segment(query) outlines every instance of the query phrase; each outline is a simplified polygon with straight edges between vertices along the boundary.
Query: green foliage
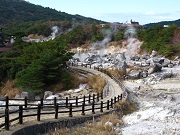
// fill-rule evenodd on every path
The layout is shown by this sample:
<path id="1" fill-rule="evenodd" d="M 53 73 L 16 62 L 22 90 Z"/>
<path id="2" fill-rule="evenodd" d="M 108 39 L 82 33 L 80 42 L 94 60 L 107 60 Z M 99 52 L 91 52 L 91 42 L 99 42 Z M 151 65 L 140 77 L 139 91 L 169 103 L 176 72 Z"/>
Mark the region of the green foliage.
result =
<path id="1" fill-rule="evenodd" d="M 99 23 L 103 23 L 103 21 L 95 20 L 97 19 L 88 18 L 78 15 L 71 15 L 64 12 L 61 12 L 54 9 L 52 9 L 48 7 L 45 8 L 41 6 L 32 4 L 28 2 L 24 1 L 16 0 L 0 0 L 0 14 L 1 12 L 0 19 L 0 23 L 3 24 L 17 20 L 27 22 L 41 20 L 61 21 L 72 21 L 82 23 L 80 22 L 87 23 L 94 23 L 92 22 Z"/>
<path id="2" fill-rule="evenodd" d="M 43 67 L 38 63 L 33 62 L 33 63 L 29 65 L 26 69 L 22 69 L 24 70 L 18 72 L 16 75 L 16 81 L 15 85 L 24 89 L 28 90 L 28 91 L 37 93 L 42 92 L 41 88 L 45 85 L 43 82 L 44 78 L 42 69 Z"/>
<path id="3" fill-rule="evenodd" d="M 86 35 L 82 26 L 83 25 L 79 25 L 67 34 L 67 39 L 68 43 L 72 44 L 76 44 L 80 45 L 84 44 L 86 39 Z"/>
<path id="4" fill-rule="evenodd" d="M 144 50 L 150 51 L 154 50 L 159 51 L 157 52 L 166 56 L 170 56 L 174 54 L 178 50 L 174 50 L 177 48 L 170 44 L 171 42 L 172 37 L 174 33 L 175 29 L 177 29 L 177 26 L 173 25 L 167 28 L 162 27 L 164 26 L 159 25 L 155 25 L 151 27 L 150 26 L 147 30 L 139 31 L 138 34 L 139 38 L 143 41 L 144 41 L 143 46 L 142 44 L 141 49 L 146 49 Z"/>
<path id="5" fill-rule="evenodd" d="M 47 42 L 39 43 L 25 43 L 21 40 L 17 40 L 15 44 L 15 46 L 12 51 L 7 52 L 3 54 L 2 58 L 0 60 L 1 63 L 0 68 L 0 75 L 5 78 L 12 79 L 16 79 L 15 84 L 16 86 L 28 91 L 38 93 L 42 91 L 44 87 L 46 87 L 50 85 L 55 84 L 60 82 L 64 84 L 64 88 L 69 88 L 71 85 L 71 74 L 67 71 L 66 66 L 66 61 L 67 61 L 72 57 L 72 53 L 67 52 L 67 44 L 63 37 L 59 37 L 59 38 Z"/>
<path id="6" fill-rule="evenodd" d="M 118 32 L 115 37 L 115 41 L 118 41 L 123 39 L 124 35 L 124 33 L 122 32 Z"/>

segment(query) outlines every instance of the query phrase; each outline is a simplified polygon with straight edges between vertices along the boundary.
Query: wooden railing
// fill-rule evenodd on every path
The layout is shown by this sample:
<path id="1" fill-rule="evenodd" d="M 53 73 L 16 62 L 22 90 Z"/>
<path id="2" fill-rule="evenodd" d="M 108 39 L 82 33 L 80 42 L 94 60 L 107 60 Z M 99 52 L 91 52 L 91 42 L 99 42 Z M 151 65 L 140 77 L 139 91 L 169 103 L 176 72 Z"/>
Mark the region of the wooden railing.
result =
<path id="1" fill-rule="evenodd" d="M 36 116 L 37 121 L 40 121 L 42 115 L 54 114 L 54 118 L 58 120 L 59 114 L 68 114 L 69 117 L 73 117 L 73 113 L 77 112 L 81 114 L 81 115 L 85 115 L 86 113 L 87 112 L 91 112 L 93 115 L 97 112 L 103 112 L 105 108 L 106 110 L 110 110 L 110 108 L 113 108 L 115 103 L 120 101 L 127 96 L 126 87 L 117 79 L 113 76 L 106 73 L 106 70 L 98 67 L 97 68 L 93 68 L 93 69 L 102 72 L 106 74 L 110 77 L 117 83 L 118 83 L 121 88 L 124 92 L 122 94 L 111 98 L 105 102 L 99 100 L 104 98 L 103 96 L 103 92 L 99 94 L 99 93 L 91 95 L 89 94 L 88 96 L 84 96 L 81 98 L 75 97 L 77 98 L 69 98 L 67 97 L 63 99 L 59 99 L 55 98 L 52 100 L 49 99 L 43 100 L 43 98 L 39 99 L 41 100 L 30 100 L 26 97 L 23 99 L 9 99 L 7 96 L 5 99 L 1 100 L 0 101 L 4 101 L 6 105 L 0 105 L 0 107 L 4 107 L 5 109 L 4 113 L 0 115 L 0 119 L 4 119 L 4 124 L 3 121 L 0 125 L 0 128 L 5 127 L 6 130 L 9 130 L 10 124 L 10 123 L 15 121 L 19 121 L 19 124 L 23 124 L 23 118 L 32 116 Z M 80 66 L 88 68 L 92 68 L 90 65 L 86 64 L 79 65 L 71 63 L 70 65 L 73 66 Z M 22 104 L 9 104 L 10 101 L 20 101 L 24 103 Z M 11 119 L 10 120 L 10 115 L 14 115 L 12 114 L 17 114 L 17 116 Z M 18 107 L 18 109 L 11 110 L 10 107 L 11 107 L 14 106 Z M 49 101 L 54 102 L 49 104 L 45 102 Z M 40 102 L 35 104 L 33 102 Z M 28 111 L 27 115 L 24 113 Z"/>
<path id="2" fill-rule="evenodd" d="M 8 97 L 4 100 L 6 103 L 6 105 L 0 107 L 5 107 L 5 113 L 1 115 L 0 116 L 1 119 L 4 118 L 4 123 L 0 124 L 0 128 L 5 127 L 6 130 L 9 130 L 10 124 L 10 123 L 15 121 L 19 121 L 19 124 L 23 124 L 23 118 L 32 116 L 36 116 L 37 117 L 37 121 L 40 121 L 42 115 L 54 114 L 54 118 L 57 119 L 58 119 L 59 114 L 60 114 L 64 113 L 69 115 L 69 117 L 73 117 L 73 113 L 78 112 L 82 115 L 85 115 L 87 111 L 88 112 L 92 112 L 93 115 L 97 111 L 102 113 L 105 107 L 107 111 L 108 110 L 113 107 L 114 104 L 119 101 L 122 100 L 122 95 L 118 95 L 117 97 L 111 98 L 111 100 L 107 100 L 107 102 L 102 102 L 104 101 L 98 102 L 100 97 L 99 96 L 94 94 L 92 97 L 94 98 L 90 98 L 90 94 L 88 97 L 84 96 L 82 101 L 78 101 L 80 100 L 76 97 L 75 102 L 67 102 L 70 101 L 67 97 L 65 100 L 66 102 L 62 104 L 60 104 L 58 103 L 58 99 L 54 98 L 54 103 L 52 104 L 42 104 L 42 101 L 40 100 L 35 100 L 37 101 L 41 101 L 41 103 L 39 104 L 29 104 L 27 98 L 24 99 L 24 104 L 22 105 L 15 104 L 11 105 L 8 104 L 10 100 L 18 100 L 16 99 L 8 99 Z M 18 106 L 18 109 L 14 110 L 10 110 L 9 107 L 11 106 Z M 10 119 L 10 115 L 12 115 L 13 114 L 17 114 L 17 116 L 12 119 Z M 30 112 L 28 114 L 24 114 L 24 112 L 28 112 L 26 111 Z M 45 111 L 46 109 L 51 110 L 49 111 Z M 31 112 L 32 110 L 32 114 Z"/>

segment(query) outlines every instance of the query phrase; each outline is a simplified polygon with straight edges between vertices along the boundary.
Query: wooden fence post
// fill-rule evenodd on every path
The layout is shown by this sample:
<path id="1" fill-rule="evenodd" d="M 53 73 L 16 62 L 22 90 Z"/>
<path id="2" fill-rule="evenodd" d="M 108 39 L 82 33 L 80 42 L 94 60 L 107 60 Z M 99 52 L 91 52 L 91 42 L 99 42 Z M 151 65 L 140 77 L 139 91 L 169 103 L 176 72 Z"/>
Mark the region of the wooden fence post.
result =
<path id="1" fill-rule="evenodd" d="M 107 110 L 109 110 L 109 100 L 107 100 Z"/>
<path id="2" fill-rule="evenodd" d="M 120 100 L 120 96 L 118 94 L 118 103 Z"/>
<path id="3" fill-rule="evenodd" d="M 66 107 L 68 107 L 68 97 L 66 97 Z"/>
<path id="4" fill-rule="evenodd" d="M 91 101 L 91 95 L 89 93 L 89 98 L 88 103 L 92 102 Z"/>
<path id="5" fill-rule="evenodd" d="M 123 96 L 121 93 L 121 101 Z"/>
<path id="6" fill-rule="evenodd" d="M 70 103 L 69 110 L 69 117 L 70 117 L 74 116 L 72 114 L 72 103 Z"/>
<path id="7" fill-rule="evenodd" d="M 97 103 L 99 100 L 99 93 L 97 93 Z"/>
<path id="8" fill-rule="evenodd" d="M 57 102 L 57 98 L 55 96 L 54 98 L 54 106 L 56 106 Z"/>
<path id="9" fill-rule="evenodd" d="M 103 90 L 101 93 L 101 99 L 103 99 Z"/>
<path id="10" fill-rule="evenodd" d="M 93 101 L 92 104 L 92 114 L 95 114 L 94 106 L 95 107 L 94 102 Z"/>
<path id="11" fill-rule="evenodd" d="M 9 109 L 5 109 L 5 129 L 8 130 L 9 130 Z"/>
<path id="12" fill-rule="evenodd" d="M 41 106 L 43 106 L 43 98 L 41 98 L 40 101 Z"/>
<path id="13" fill-rule="evenodd" d="M 111 108 L 113 108 L 113 98 L 111 98 Z"/>
<path id="14" fill-rule="evenodd" d="M 8 109 L 9 103 L 9 97 L 7 95 L 5 99 L 6 105 L 6 109 Z"/>
<path id="15" fill-rule="evenodd" d="M 95 94 L 93 94 L 93 102 L 95 102 Z"/>
<path id="16" fill-rule="evenodd" d="M 101 101 L 100 112 L 103 112 L 103 101 Z"/>
<path id="17" fill-rule="evenodd" d="M 82 111 L 81 115 L 85 115 L 85 105 L 86 104 L 82 103 Z"/>
<path id="18" fill-rule="evenodd" d="M 78 108 L 78 97 L 76 97 L 76 105 Z"/>
<path id="19" fill-rule="evenodd" d="M 58 119 L 58 104 L 56 104 L 55 109 L 55 119 Z"/>
<path id="20" fill-rule="evenodd" d="M 27 107 L 27 96 L 25 96 L 24 101 L 24 105 L 26 109 Z"/>
<path id="21" fill-rule="evenodd" d="M 116 104 L 116 95 L 114 98 L 114 104 Z"/>
<path id="22" fill-rule="evenodd" d="M 40 121 L 41 110 L 41 106 L 42 105 L 38 104 L 37 117 L 37 121 Z"/>
<path id="23" fill-rule="evenodd" d="M 22 124 L 23 122 L 23 106 L 21 104 L 19 107 L 19 124 Z"/>
<path id="24" fill-rule="evenodd" d="M 84 94 L 83 98 L 83 102 L 85 105 L 85 103 L 86 98 Z"/>

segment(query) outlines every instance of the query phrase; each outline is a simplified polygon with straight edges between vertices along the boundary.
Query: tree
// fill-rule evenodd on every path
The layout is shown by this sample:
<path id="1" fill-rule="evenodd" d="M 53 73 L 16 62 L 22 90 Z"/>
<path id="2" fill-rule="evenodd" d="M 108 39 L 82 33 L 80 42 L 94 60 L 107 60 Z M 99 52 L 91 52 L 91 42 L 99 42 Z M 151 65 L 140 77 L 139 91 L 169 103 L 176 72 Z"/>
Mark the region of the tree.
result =
<path id="1" fill-rule="evenodd" d="M 51 41 L 37 44 L 35 43 L 30 46 L 26 47 L 21 54 L 16 60 L 16 64 L 20 65 L 15 77 L 16 79 L 16 86 L 20 87 L 26 90 L 29 90 L 36 93 L 40 92 L 44 86 L 48 86 L 54 84 L 55 84 L 65 77 L 65 75 L 69 76 L 69 74 L 67 74 L 61 73 L 66 71 L 66 61 L 67 61 L 72 57 L 71 53 L 67 52 L 67 47 L 63 39 L 59 39 L 56 41 L 56 40 Z M 56 42 L 60 40 L 62 42 Z"/>

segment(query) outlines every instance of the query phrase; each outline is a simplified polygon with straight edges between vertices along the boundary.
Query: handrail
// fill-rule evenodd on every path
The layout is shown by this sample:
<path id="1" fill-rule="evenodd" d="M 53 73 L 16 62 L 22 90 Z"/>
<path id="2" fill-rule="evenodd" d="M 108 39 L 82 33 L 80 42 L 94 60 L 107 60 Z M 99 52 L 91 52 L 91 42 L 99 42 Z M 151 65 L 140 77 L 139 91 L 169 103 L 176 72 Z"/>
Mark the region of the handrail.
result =
<path id="1" fill-rule="evenodd" d="M 54 106 L 46 106 L 30 108 L 24 108 L 20 107 L 20 105 L 18 110 L 15 110 L 10 112 L 9 109 L 6 109 L 4 117 L 6 118 L 4 119 L 6 119 L 7 116 L 8 120 L 5 120 L 5 122 L 0 125 L 0 128 L 5 126 L 5 129 L 8 130 L 9 130 L 9 123 L 14 121 L 19 120 L 19 121 L 22 120 L 21 124 L 22 122 L 23 124 L 23 118 L 26 117 L 35 116 L 39 116 L 39 119 L 42 115 L 53 114 L 68 113 L 79 112 L 81 113 L 82 112 L 82 108 L 84 107 L 85 109 L 83 110 L 84 112 L 91 111 L 96 112 L 94 111 L 100 110 L 98 111 L 102 110 L 101 111 L 105 108 L 109 108 L 112 103 L 114 106 L 115 102 L 115 100 L 114 102 L 113 100 L 109 102 L 109 107 L 107 107 L 107 102 L 103 103 L 104 102 L 98 103 L 94 103 L 94 102 L 91 104 L 82 104 L 79 106 L 78 107 L 75 105 L 69 104 L 71 105 L 67 107 L 69 108 L 63 108 L 66 106 L 60 106 L 57 104 L 58 109 L 56 111 Z M 19 116 L 14 118 L 10 120 L 9 119 L 9 118 L 10 114 L 13 114 L 18 112 L 20 112 L 22 113 L 22 115 L 19 113 Z M 35 111 L 33 113 L 25 114 L 23 116 L 23 112 L 25 111 L 29 111 L 31 110 L 37 110 L 37 113 L 35 113 Z M 44 107 L 45 108 L 53 109 L 53 110 L 46 112 L 47 111 L 43 112 Z M 120 101 L 120 97 L 123 95 L 116 97 L 119 98 L 118 100 Z M 21 108 L 23 109 L 21 110 L 19 110 Z M 1 119 L 3 117 L 2 115 Z M 38 113 L 39 112 L 41 113 Z"/>
<path id="2" fill-rule="evenodd" d="M 59 118 L 58 117 L 58 114 L 65 113 L 69 114 L 69 117 L 72 117 L 74 112 L 78 112 L 82 114 L 80 115 L 85 115 L 85 112 L 89 111 L 93 114 L 97 111 L 102 113 L 104 109 L 108 110 L 111 108 L 113 108 L 115 103 L 122 100 L 127 95 L 126 91 L 126 87 L 117 79 L 113 76 L 111 75 L 107 75 L 109 76 L 122 88 L 123 92 L 121 95 L 116 96 L 105 102 L 101 101 L 102 102 L 98 102 L 101 96 L 101 100 L 103 97 L 102 92 L 100 96 L 100 94 L 85 96 L 81 98 L 75 97 L 77 98 L 71 98 L 57 99 L 57 98 L 45 100 L 46 101 L 54 101 L 53 103 L 49 104 L 44 103 L 42 100 L 33 100 L 34 101 L 40 101 L 40 104 L 32 104 L 27 102 L 33 101 L 26 98 L 28 97 L 26 97 L 23 99 L 9 99 L 7 96 L 5 99 L 1 100 L 0 101 L 4 101 L 6 103 L 5 105 L 1 105 L 0 107 L 5 107 L 5 114 L 1 115 L 0 118 L 4 117 L 5 121 L 4 123 L 0 124 L 0 128 L 5 127 L 6 130 L 9 130 L 10 121 L 11 122 L 19 120 L 19 124 L 23 124 L 23 118 L 33 116 L 37 116 L 37 121 L 40 121 L 40 119 L 42 115 L 55 114 L 55 119 Z M 10 105 L 9 102 L 10 100 L 24 101 L 24 104 L 18 105 L 20 104 L 16 104 Z M 16 113 L 19 112 L 19 116 L 14 118 L 10 120 L 9 119 L 10 114 L 12 114 Z M 13 111 L 9 111 L 9 106 L 19 106 L 19 109 Z M 59 101 L 65 101 L 61 103 L 63 104 L 58 104 Z M 33 113 L 29 112 L 32 110 L 36 110 L 38 112 L 33 111 Z M 23 114 L 28 111 L 29 113 L 27 114 Z M 104 72 L 104 70 L 101 70 L 101 72 Z M 73 100 L 75 102 L 70 102 Z M 98 67 L 97 70 L 100 70 Z M 50 111 L 46 110 L 50 109 Z"/>

